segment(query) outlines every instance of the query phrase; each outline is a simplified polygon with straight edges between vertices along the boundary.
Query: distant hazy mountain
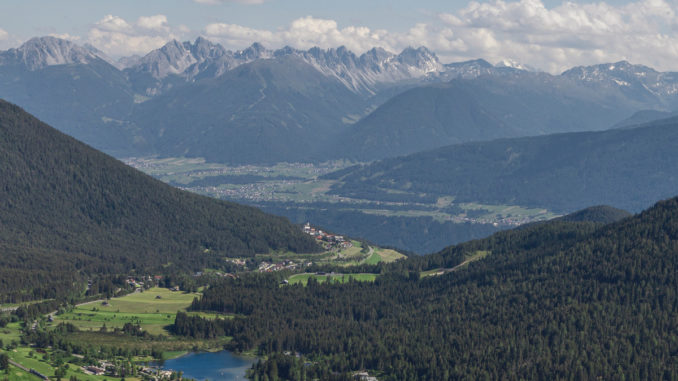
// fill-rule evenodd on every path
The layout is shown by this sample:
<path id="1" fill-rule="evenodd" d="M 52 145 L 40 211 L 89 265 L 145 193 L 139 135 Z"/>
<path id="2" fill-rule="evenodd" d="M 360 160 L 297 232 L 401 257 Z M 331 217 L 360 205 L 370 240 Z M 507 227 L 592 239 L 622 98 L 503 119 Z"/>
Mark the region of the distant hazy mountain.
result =
<path id="1" fill-rule="evenodd" d="M 628 118 L 621 121 L 612 126 L 612 128 L 630 128 L 635 127 L 639 125 L 662 119 L 666 119 L 671 117 L 678 116 L 678 112 L 674 112 L 653 110 L 642 110 L 635 113 Z"/>
<path id="2" fill-rule="evenodd" d="M 132 270 L 147 271 L 171 264 L 188 269 L 198 269 L 227 256 L 249 256 L 274 250 L 312 252 L 319 249 L 313 240 L 283 218 L 268 215 L 256 209 L 197 195 L 174 188 L 141 173 L 51 128 L 14 105 L 0 101 L 0 211 L 0 301 L 10 293 L 30 295 L 32 288 L 49 288 L 58 282 L 94 274 L 121 274 Z M 61 290 L 66 291 L 82 285 L 70 283 Z"/>
<path id="3" fill-rule="evenodd" d="M 95 62 L 102 59 L 98 50 L 79 46 L 69 41 L 53 37 L 43 37 L 30 39 L 18 48 L 5 51 L 0 53 L 0 64 L 4 66 L 23 66 L 29 70 L 34 71 L 49 66 L 75 64 L 87 64 Z"/>
<path id="4" fill-rule="evenodd" d="M 96 147 L 119 156 L 156 154 L 177 155 L 201 154 L 220 161 L 310 160 L 315 157 L 313 151 L 324 151 L 322 145 L 349 123 L 355 122 L 386 95 L 374 96 L 380 87 L 402 86 L 401 82 L 421 77 L 440 66 L 435 55 L 425 49 L 408 49 L 397 55 L 376 48 L 359 57 L 343 48 L 326 50 L 314 49 L 303 51 L 287 48 L 271 51 L 258 44 L 237 52 L 229 51 L 200 37 L 194 43 L 173 41 L 142 57 L 132 57 L 115 62 L 93 47 L 81 47 L 71 42 L 50 37 L 32 39 L 20 47 L 0 53 L 0 96 L 17 103 L 63 131 Z"/>
<path id="5" fill-rule="evenodd" d="M 333 78 L 323 75 L 297 56 L 287 55 L 270 59 L 260 60 L 239 66 L 216 79 L 200 81 L 191 86 L 178 87 L 137 106 L 131 119 L 139 129 L 143 129 L 143 138 L 153 152 L 169 156 L 191 156 L 204 157 L 212 161 L 221 161 L 238 163 L 290 161 L 307 160 L 312 157 L 315 150 L 329 143 L 342 125 L 341 119 L 349 114 L 363 112 L 364 99 Z"/>
<path id="6" fill-rule="evenodd" d="M 100 149 L 118 156 L 141 155 L 201 155 L 214 160 L 242 163 L 347 158 L 369 160 L 401 155 L 461 142 L 559 132 L 604 129 L 640 110 L 672 110 L 678 108 L 678 74 L 660 73 L 646 67 L 621 63 L 575 68 L 557 76 L 525 70 L 528 66 L 509 62 L 494 66 L 483 60 L 444 64 L 427 48 L 408 48 L 397 54 L 376 47 L 358 56 L 344 48 L 299 50 L 289 47 L 271 51 L 257 43 L 241 51 L 230 51 L 201 37 L 193 42 L 172 41 L 142 57 L 128 57 L 114 61 L 99 50 L 51 37 L 35 38 L 16 49 L 0 52 L 0 96 L 16 103 L 57 128 Z"/>
<path id="7" fill-rule="evenodd" d="M 327 177 L 340 179 L 343 183 L 336 186 L 331 192 L 345 196 L 358 195 L 362 198 L 379 199 L 384 192 L 391 192 L 435 196 L 455 196 L 455 202 L 477 202 L 487 204 L 503 204 L 545 208 L 559 212 L 569 212 L 591 205 L 605 204 L 637 212 L 658 200 L 670 197 L 678 188 L 678 168 L 675 164 L 678 159 L 678 118 L 670 118 L 632 129 L 619 129 L 597 132 L 560 134 L 537 137 L 506 139 L 450 146 L 399 158 L 383 160 L 364 167 L 357 167 Z"/>
<path id="8" fill-rule="evenodd" d="M 596 89 L 609 90 L 614 90 L 627 99 L 642 104 L 652 103 L 657 105 L 657 108 L 665 107 L 669 109 L 675 108 L 678 91 L 678 73 L 672 72 L 663 73 L 642 65 L 633 65 L 626 61 L 621 61 L 616 63 L 577 67 L 566 71 L 560 76 L 575 80 L 580 83 Z"/>
<path id="9" fill-rule="evenodd" d="M 315 48 L 304 51 L 288 47 L 273 51 L 268 49 L 257 43 L 244 50 L 234 52 L 224 49 L 221 45 L 212 43 L 201 37 L 193 43 L 173 41 L 141 58 L 136 65 L 127 69 L 137 75 L 147 74 L 159 81 L 175 74 L 187 80 L 218 77 L 236 67 L 256 60 L 278 58 L 286 56 L 296 56 L 326 76 L 335 78 L 352 91 L 363 94 L 372 95 L 376 92 L 381 84 L 388 84 L 423 77 L 429 73 L 442 71 L 443 66 L 433 53 L 422 47 L 417 49 L 409 48 L 396 55 L 379 48 L 375 48 L 359 56 L 342 47 L 326 50 Z"/>
<path id="10" fill-rule="evenodd" d="M 94 49 L 81 47 L 71 42 L 51 37 L 30 39 L 19 48 L 0 52 L 0 97 L 11 101 L 22 106 L 46 122 L 54 125 L 62 131 L 97 147 L 114 151 L 124 149 L 133 142 L 134 133 L 126 121 L 134 104 L 134 94 L 125 74 L 109 63 L 109 59 Z"/>
<path id="11" fill-rule="evenodd" d="M 674 109 L 678 103 L 678 73 L 659 73 L 643 66 L 636 66 L 623 62 L 615 64 L 576 68 L 557 76 L 514 69 L 493 67 L 482 61 L 472 61 L 464 65 L 448 66 L 448 70 L 456 79 L 446 83 L 419 87 L 398 94 L 345 131 L 335 155 L 362 160 L 371 160 L 408 154 L 462 142 L 488 140 L 500 137 L 515 137 L 574 131 L 599 130 L 607 128 L 637 110 L 650 108 L 661 109 Z"/>

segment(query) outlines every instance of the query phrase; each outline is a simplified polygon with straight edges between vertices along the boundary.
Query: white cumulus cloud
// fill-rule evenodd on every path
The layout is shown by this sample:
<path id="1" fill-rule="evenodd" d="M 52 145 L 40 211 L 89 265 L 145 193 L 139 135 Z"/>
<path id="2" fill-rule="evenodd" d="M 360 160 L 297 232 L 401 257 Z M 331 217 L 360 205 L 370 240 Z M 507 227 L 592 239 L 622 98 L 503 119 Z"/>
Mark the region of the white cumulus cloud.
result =
<path id="1" fill-rule="evenodd" d="M 3 40 L 8 39 L 9 35 L 10 34 L 1 28 L 0 29 L 0 40 Z"/>
<path id="2" fill-rule="evenodd" d="M 511 60 L 556 73 L 573 66 L 617 61 L 623 59 L 665 70 L 678 70 L 678 3 L 671 0 L 640 0 L 622 5 L 613 5 L 605 2 L 589 3 L 564 2 L 554 7 L 548 7 L 540 0 L 491 0 L 483 2 L 473 0 L 459 10 L 438 15 L 398 32 L 371 28 L 360 25 L 341 25 L 335 20 L 310 16 L 298 18 L 286 26 L 276 29 L 260 29 L 234 23 L 219 22 L 206 25 L 201 32 L 208 39 L 222 43 L 227 49 L 242 49 L 257 41 L 272 49 L 289 45 L 303 50 L 313 47 L 330 48 L 344 46 L 358 54 L 374 47 L 380 47 L 397 52 L 409 46 L 425 46 L 438 54 L 444 62 L 483 58 L 494 63 L 504 60 Z M 165 15 L 144 16 L 132 21 L 109 14 L 94 24 L 86 40 L 111 55 L 145 54 L 172 39 L 185 39 L 195 32 L 183 25 L 171 25 Z M 259 3 L 266 0 L 192 0 L 204 3 Z"/>
<path id="3" fill-rule="evenodd" d="M 142 28 L 168 33 L 170 29 L 168 23 L 167 17 L 164 15 L 154 15 L 156 16 L 143 17 L 145 16 L 140 17 L 137 22 L 137 25 Z"/>
<path id="4" fill-rule="evenodd" d="M 438 15 L 437 19 L 415 25 L 405 32 L 374 30 L 364 26 L 340 26 L 333 20 L 310 17 L 299 18 L 286 27 L 275 31 L 254 29 L 234 24 L 217 23 L 208 25 L 204 31 L 207 37 L 220 41 L 229 48 L 242 48 L 257 40 L 270 48 L 289 45 L 299 48 L 318 46 L 325 48 L 343 45 L 357 53 L 379 46 L 396 52 L 408 46 L 426 46 L 437 53 L 444 61 L 456 61 L 483 57 L 490 61 L 513 60 L 555 73 L 575 65 L 615 61 L 624 59 L 666 70 L 678 70 L 678 8 L 677 3 L 664 0 L 642 0 L 622 5 L 612 5 L 604 2 L 581 4 L 567 1 L 548 9 L 541 0 L 526 0 L 510 1 L 496 0 L 488 2 L 472 1 L 458 11 Z"/>
<path id="5" fill-rule="evenodd" d="M 259 42 L 269 47 L 280 47 L 287 45 L 302 49 L 306 49 L 317 46 L 324 48 L 343 46 L 356 52 L 362 52 L 376 46 L 391 48 L 394 41 L 389 41 L 388 32 L 381 30 L 374 30 L 361 26 L 351 26 L 340 28 L 335 20 L 323 19 L 308 16 L 294 20 L 286 29 L 274 31 L 255 29 L 233 24 L 217 23 L 207 25 L 204 31 L 206 37 L 222 42 L 227 48 L 242 48 L 254 42 Z"/>
<path id="6" fill-rule="evenodd" d="M 72 41 L 77 41 L 81 39 L 80 36 L 71 35 L 67 33 L 50 33 L 49 36 Z"/>
<path id="7" fill-rule="evenodd" d="M 605 3 L 581 4 L 566 2 L 548 10 L 540 0 L 524 0 L 509 2 L 498 0 L 486 3 L 472 2 L 458 12 L 439 15 L 441 19 L 465 44 L 467 48 L 463 53 L 452 50 L 442 53 L 455 57 L 483 57 L 491 60 L 512 59 L 556 72 L 574 65 L 613 61 L 625 59 L 635 63 L 642 63 L 662 69 L 676 68 L 674 64 L 678 50 L 678 33 L 675 4 L 662 0 L 643 0 L 616 7 Z"/>
<path id="8" fill-rule="evenodd" d="M 154 49 L 159 48 L 172 39 L 181 39 L 189 32 L 188 28 L 182 25 L 175 28 L 170 25 L 165 15 L 140 16 L 136 21 L 130 22 L 120 17 L 112 15 L 107 15 L 92 26 L 87 37 L 88 42 L 100 49 L 113 56 L 125 56 L 135 54 L 143 55 Z"/>

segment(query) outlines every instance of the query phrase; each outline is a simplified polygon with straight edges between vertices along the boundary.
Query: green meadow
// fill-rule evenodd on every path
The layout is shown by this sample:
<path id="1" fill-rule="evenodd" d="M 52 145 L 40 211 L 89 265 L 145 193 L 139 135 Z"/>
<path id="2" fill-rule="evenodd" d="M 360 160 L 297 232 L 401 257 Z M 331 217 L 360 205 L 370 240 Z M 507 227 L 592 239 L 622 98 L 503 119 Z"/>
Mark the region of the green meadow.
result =
<path id="1" fill-rule="evenodd" d="M 10 351 L 5 351 L 12 360 L 29 369 L 33 369 L 51 378 L 54 377 L 56 368 L 46 359 L 43 354 L 37 352 L 31 348 L 25 347 L 20 347 Z M 87 374 L 83 372 L 80 366 L 72 362 L 76 358 L 72 357 L 64 359 L 68 367 L 67 373 L 64 379 L 68 379 L 74 375 L 79 381 L 95 381 L 105 379 L 105 377 L 99 377 Z M 15 366 L 10 365 L 9 371 L 7 375 L 9 380 L 15 381 L 34 381 L 40 378 Z M 126 380 L 134 381 L 139 379 L 127 377 Z"/>
<path id="2" fill-rule="evenodd" d="M 165 327 L 173 324 L 176 312 L 188 308 L 195 297 L 199 297 L 200 293 L 187 293 L 160 288 L 153 288 L 142 292 L 133 293 L 120 298 L 114 298 L 104 302 L 97 302 L 81 305 L 64 314 L 55 316 L 55 323 L 71 323 L 82 331 L 100 331 L 105 326 L 107 330 L 121 328 L 127 323 L 138 324 L 152 335 L 169 335 Z M 217 318 L 218 314 L 210 317 Z"/>

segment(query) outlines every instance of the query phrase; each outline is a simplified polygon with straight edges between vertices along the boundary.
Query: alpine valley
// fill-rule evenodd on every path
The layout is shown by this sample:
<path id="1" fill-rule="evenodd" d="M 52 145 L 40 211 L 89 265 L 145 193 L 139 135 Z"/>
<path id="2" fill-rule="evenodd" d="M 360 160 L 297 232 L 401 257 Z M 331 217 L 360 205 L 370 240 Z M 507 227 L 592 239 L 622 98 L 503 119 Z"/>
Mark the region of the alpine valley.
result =
<path id="1" fill-rule="evenodd" d="M 445 63 L 425 47 L 409 47 L 396 54 L 376 47 L 358 55 L 345 48 L 269 49 L 258 43 L 234 52 L 201 37 L 192 42 L 171 41 L 145 55 L 112 59 L 97 48 L 54 37 L 38 37 L 0 54 L 0 173 L 0 380 L 187 380 L 207 377 L 183 372 L 204 371 L 215 379 L 368 381 L 381 380 L 674 380 L 678 379 L 678 93 L 678 74 L 622 62 L 572 68 L 555 75 L 504 62 L 494 65 L 482 59 Z"/>
<path id="2" fill-rule="evenodd" d="M 344 48 L 299 50 L 289 47 L 271 51 L 257 43 L 242 51 L 230 51 L 201 37 L 192 42 L 173 41 L 145 55 L 113 60 L 92 46 L 83 46 L 53 37 L 40 37 L 0 53 L 0 96 L 17 104 L 58 129 L 175 186 L 214 197 L 250 204 L 300 223 L 309 221 L 325 228 L 418 253 L 434 252 L 452 243 L 483 237 L 500 229 L 549 218 L 597 203 L 637 211 L 670 194 L 673 186 L 670 164 L 657 169 L 649 156 L 670 163 L 674 156 L 670 140 L 656 139 L 664 148 L 660 156 L 649 142 L 622 160 L 633 161 L 633 171 L 653 180 L 637 182 L 625 173 L 618 173 L 635 188 L 630 193 L 592 173 L 577 173 L 575 162 L 605 157 L 615 147 L 594 144 L 586 133 L 551 138 L 549 134 L 626 128 L 670 116 L 678 101 L 678 75 L 624 62 L 573 68 L 557 75 L 525 70 L 519 65 L 491 64 L 481 59 L 456 63 L 443 63 L 427 48 L 409 48 L 395 54 L 376 47 L 359 56 Z M 580 194 L 567 187 L 533 187 L 519 173 L 495 175 L 505 165 L 494 162 L 492 171 L 477 161 L 479 153 L 452 146 L 456 144 L 540 135 L 515 144 L 542 144 L 542 155 L 557 155 L 557 162 L 540 157 L 541 172 L 570 185 L 588 175 L 600 185 L 580 185 Z M 439 148 L 443 151 L 420 155 L 406 170 L 433 176 L 440 184 L 434 190 L 427 181 L 388 183 L 340 174 L 327 174 L 355 164 L 413 154 Z M 444 150 L 455 150 L 453 175 L 440 177 L 442 155 Z M 505 151 L 505 159 L 515 166 L 526 153 Z M 293 168 L 312 166 L 308 171 L 276 171 L 281 162 Z M 508 143 L 494 143 L 494 150 L 516 148 Z M 540 141 L 559 145 L 553 152 Z M 201 161 L 205 164 L 185 166 L 187 160 Z"/>

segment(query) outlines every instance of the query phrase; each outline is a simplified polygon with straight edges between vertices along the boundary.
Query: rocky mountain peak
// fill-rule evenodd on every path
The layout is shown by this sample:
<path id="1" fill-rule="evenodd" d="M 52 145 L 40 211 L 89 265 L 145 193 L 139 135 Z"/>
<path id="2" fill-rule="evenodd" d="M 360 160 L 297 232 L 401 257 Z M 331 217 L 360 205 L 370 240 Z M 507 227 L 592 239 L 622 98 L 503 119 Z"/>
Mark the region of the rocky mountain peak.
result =
<path id="1" fill-rule="evenodd" d="M 7 51 L 6 54 L 10 55 L 16 61 L 27 66 L 29 70 L 37 70 L 48 66 L 68 64 L 86 64 L 98 58 L 97 54 L 70 41 L 50 36 L 33 38 L 27 41 L 18 48 Z"/>
<path id="2" fill-rule="evenodd" d="M 249 47 L 236 53 L 234 56 L 239 59 L 249 62 L 255 60 L 260 59 L 273 58 L 273 52 L 265 48 L 261 43 L 255 42 Z"/>

